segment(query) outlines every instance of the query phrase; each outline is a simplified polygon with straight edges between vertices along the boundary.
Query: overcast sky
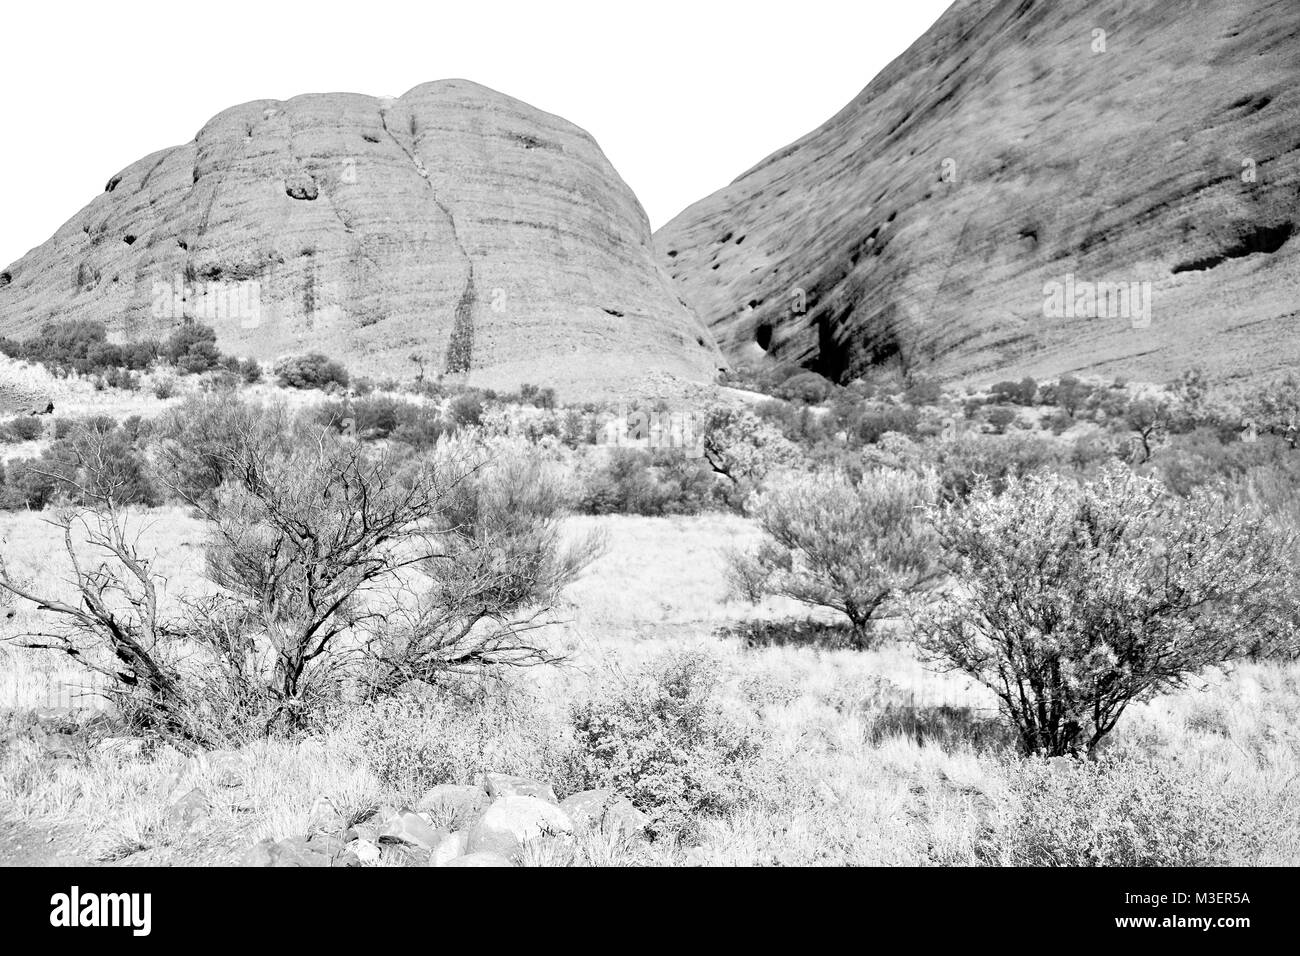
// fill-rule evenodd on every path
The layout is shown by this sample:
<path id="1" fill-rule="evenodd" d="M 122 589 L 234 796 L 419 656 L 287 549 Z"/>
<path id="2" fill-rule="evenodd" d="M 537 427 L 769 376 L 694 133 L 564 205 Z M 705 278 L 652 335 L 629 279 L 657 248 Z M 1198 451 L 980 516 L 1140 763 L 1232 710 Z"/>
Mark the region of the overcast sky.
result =
<path id="1" fill-rule="evenodd" d="M 285 99 L 300 93 L 343 91 L 396 96 L 425 81 L 455 77 L 471 79 L 559 115 L 590 131 L 641 201 L 656 228 L 696 200 L 722 187 L 762 158 L 826 121 L 936 20 L 951 0 L 748 0 L 607 0 L 603 2 L 367 1 L 289 4 L 274 0 L 210 0 L 203 4 L 170 2 L 6 3 L 0 40 L 0 87 L 5 94 L 0 172 L 0 264 L 8 264 L 42 242 L 95 196 L 113 174 L 152 151 L 189 141 L 211 116 L 235 104 L 262 98 Z"/>

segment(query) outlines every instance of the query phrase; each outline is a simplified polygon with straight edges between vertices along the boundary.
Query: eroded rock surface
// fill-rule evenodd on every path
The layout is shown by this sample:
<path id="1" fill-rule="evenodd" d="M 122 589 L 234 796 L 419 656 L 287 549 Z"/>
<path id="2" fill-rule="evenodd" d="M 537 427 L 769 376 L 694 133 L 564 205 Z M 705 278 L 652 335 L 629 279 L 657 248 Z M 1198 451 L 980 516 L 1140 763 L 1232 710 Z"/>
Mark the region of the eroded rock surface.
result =
<path id="1" fill-rule="evenodd" d="M 1300 361 L 1300 58 L 1300 5 L 1288 0 L 1170 3 L 1152 0 L 1081 4 L 1034 0 L 962 0 L 828 123 L 760 163 L 728 187 L 690 207 L 655 235 L 662 261 L 733 361 L 793 361 L 842 380 L 889 359 L 967 381 L 1076 372 L 1165 380 L 1198 363 L 1219 376 L 1267 377 Z M 1099 282 L 1150 293 L 1151 313 L 1088 306 Z M 1078 308 L 1047 309 L 1051 284 L 1069 291 Z"/>
<path id="2" fill-rule="evenodd" d="M 104 191 L 46 242 L 4 270 L 0 285 L 0 335 L 30 336 L 48 319 L 100 318 L 121 338 L 164 334 L 189 314 L 216 327 L 223 349 L 262 360 L 312 350 L 323 351 L 359 373 L 412 378 L 420 355 L 430 375 L 444 371 L 478 385 L 510 389 L 524 383 L 556 387 L 563 398 L 644 393 L 678 382 L 710 382 L 720 365 L 716 346 L 656 262 L 645 212 L 588 133 L 560 118 L 465 80 L 446 80 L 419 86 L 398 98 L 325 93 L 242 104 L 212 118 L 190 143 L 150 155 L 109 178 Z"/>

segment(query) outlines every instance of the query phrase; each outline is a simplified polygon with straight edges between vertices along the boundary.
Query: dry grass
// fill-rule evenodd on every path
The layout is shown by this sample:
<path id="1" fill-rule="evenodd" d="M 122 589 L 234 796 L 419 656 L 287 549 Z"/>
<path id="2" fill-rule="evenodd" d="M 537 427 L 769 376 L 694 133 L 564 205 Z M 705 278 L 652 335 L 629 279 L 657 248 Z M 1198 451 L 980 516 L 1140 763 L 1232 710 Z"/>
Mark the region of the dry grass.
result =
<path id="1" fill-rule="evenodd" d="M 901 642 L 863 653 L 792 647 L 752 648 L 713 636 L 717 626 L 756 614 L 769 617 L 797 613 L 793 606 L 774 603 L 758 609 L 726 601 L 724 548 L 754 539 L 753 525 L 733 516 L 658 519 L 619 517 L 572 519 L 575 534 L 599 525 L 609 536 L 609 551 L 568 591 L 563 621 L 550 626 L 549 640 L 570 657 L 564 665 L 513 675 L 509 694 L 528 719 L 528 735 L 503 725 L 467 746 L 484 765 L 550 772 L 534 741 L 562 736 L 569 706 L 669 651 L 700 648 L 714 657 L 724 708 L 761 728 L 768 738 L 760 798 L 727 818 L 703 821 L 697 845 L 627 845 L 603 836 L 536 846 L 528 862 L 539 865 L 636 863 L 673 865 L 970 864 L 981 861 L 980 841 L 1007 802 L 1007 751 L 989 695 L 960 676 L 931 674 Z M 111 861 L 145 848 L 171 861 L 204 860 L 204 847 L 239 848 L 261 838 L 303 833 L 316 800 L 325 795 L 344 812 L 410 797 L 377 778 L 344 726 L 300 744 L 267 743 L 242 750 L 244 786 L 230 792 L 175 750 L 124 760 L 98 753 L 49 764 L 21 745 L 0 759 L 0 803 L 6 815 L 35 823 L 84 827 L 87 857 Z M 1246 829 L 1257 828 L 1261 838 L 1236 848 L 1240 863 L 1300 863 L 1300 666 L 1255 664 L 1205 678 L 1203 687 L 1134 707 L 1121 723 L 1114 745 L 1187 767 L 1216 791 L 1232 795 Z M 178 510 L 157 509 L 145 534 L 159 549 L 158 567 L 174 589 L 200 587 L 199 527 Z M 81 679 L 55 658 L 11 653 L 0 659 L 0 708 L 46 707 L 62 682 Z M 3 524 L 14 562 L 31 574 L 59 566 L 47 533 L 35 515 L 18 515 Z M 170 801 L 194 785 L 213 793 L 217 808 L 200 831 L 179 830 L 165 818 Z M 465 734 L 486 733 L 467 724 Z"/>

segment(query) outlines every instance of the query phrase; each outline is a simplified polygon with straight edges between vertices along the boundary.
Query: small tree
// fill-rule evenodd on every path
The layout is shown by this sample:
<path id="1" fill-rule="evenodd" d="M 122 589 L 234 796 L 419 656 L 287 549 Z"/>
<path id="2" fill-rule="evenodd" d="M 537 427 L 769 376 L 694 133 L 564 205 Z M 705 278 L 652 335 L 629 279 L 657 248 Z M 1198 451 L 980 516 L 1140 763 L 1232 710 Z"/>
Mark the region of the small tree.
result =
<path id="1" fill-rule="evenodd" d="M 331 386 L 347 388 L 350 378 L 349 373 L 341 364 L 320 353 L 310 353 L 306 355 L 283 358 L 275 364 L 274 369 L 278 384 L 284 387 L 298 389 L 326 389 Z"/>
<path id="2" fill-rule="evenodd" d="M 1267 596 L 1281 587 L 1286 545 L 1258 519 L 1229 509 L 1221 500 L 1205 493 L 1178 500 L 1155 478 L 1140 478 L 1123 466 L 1110 465 L 1095 482 L 1080 485 L 1053 473 L 1012 480 L 1000 497 L 985 484 L 964 507 L 948 506 L 935 514 L 941 535 L 951 554 L 954 586 L 938 603 L 912 609 L 918 643 L 930 658 L 971 675 L 997 695 L 1028 752 L 1058 755 L 1093 749 L 1112 730 L 1128 705 L 1180 685 L 1206 667 L 1239 657 L 1278 622 Z"/>
<path id="3" fill-rule="evenodd" d="M 871 621 L 888 601 L 918 589 L 932 578 L 936 568 L 937 540 L 925 517 L 925 506 L 935 500 L 938 488 L 934 476 L 869 470 L 856 486 L 840 474 L 786 476 L 757 498 L 753 512 L 767 536 L 755 555 L 732 554 L 731 576 L 734 591 L 755 600 L 765 594 L 780 595 L 813 606 L 833 609 L 848 618 L 856 644 L 865 646 Z"/>
<path id="4" fill-rule="evenodd" d="M 500 666 L 530 666 L 559 660 L 532 635 L 547 623 L 559 594 L 604 548 L 600 535 L 564 536 L 560 523 L 567 497 L 558 474 L 526 447 L 498 448 L 490 457 L 485 449 L 451 445 L 440 451 L 455 464 L 441 471 L 462 476 L 445 489 L 435 527 L 425 537 L 417 564 L 418 576 L 396 599 L 373 632 L 369 649 L 371 694 L 383 694 L 411 680 L 434 684 L 447 674 Z"/>
<path id="5" fill-rule="evenodd" d="M 747 409 L 720 406 L 707 414 L 703 440 L 704 458 L 712 469 L 730 483 L 730 502 L 738 506 L 769 472 L 793 465 L 799 458 L 798 450 L 784 435 L 780 428 Z"/>

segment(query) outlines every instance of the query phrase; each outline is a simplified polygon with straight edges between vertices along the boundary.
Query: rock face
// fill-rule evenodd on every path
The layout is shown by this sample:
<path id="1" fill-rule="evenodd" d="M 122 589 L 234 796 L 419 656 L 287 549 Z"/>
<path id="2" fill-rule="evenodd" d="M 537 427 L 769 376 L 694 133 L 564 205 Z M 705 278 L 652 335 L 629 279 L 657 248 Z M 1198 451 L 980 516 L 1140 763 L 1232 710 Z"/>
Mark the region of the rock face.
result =
<path id="1" fill-rule="evenodd" d="M 628 392 L 644 381 L 710 381 L 721 362 L 713 342 L 656 262 L 647 217 L 589 134 L 564 120 L 465 80 L 424 84 L 395 99 L 331 93 L 244 104 L 213 117 L 190 143 L 150 155 L 110 178 L 104 192 L 42 245 L 0 273 L 0 335 L 27 336 L 49 319 L 104 319 L 119 338 L 164 334 L 188 315 L 214 326 L 225 350 L 265 360 L 308 350 L 323 351 L 365 375 L 413 377 L 412 353 L 421 356 L 428 376 L 442 371 L 488 388 L 551 384 L 563 395 Z"/>
<path id="2" fill-rule="evenodd" d="M 655 236 L 662 260 L 732 360 L 793 361 L 842 381 L 886 360 L 968 381 L 1070 372 L 1164 380 L 1197 363 L 1220 376 L 1251 378 L 1271 376 L 1300 358 L 1300 99 L 1300 4 L 1286 0 L 1170 3 L 1134 0 L 1085 5 L 1035 0 L 962 0 L 833 119 L 679 215 Z"/>

